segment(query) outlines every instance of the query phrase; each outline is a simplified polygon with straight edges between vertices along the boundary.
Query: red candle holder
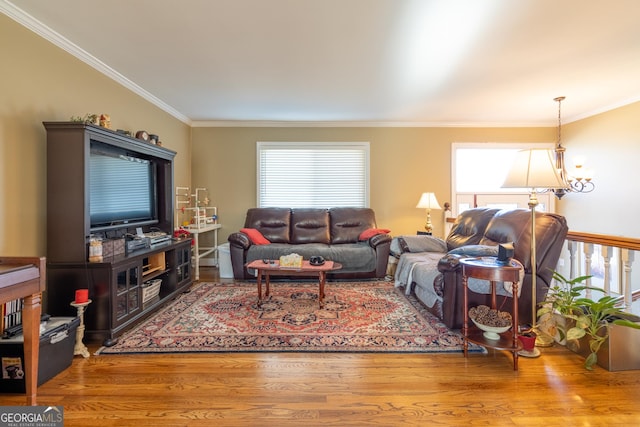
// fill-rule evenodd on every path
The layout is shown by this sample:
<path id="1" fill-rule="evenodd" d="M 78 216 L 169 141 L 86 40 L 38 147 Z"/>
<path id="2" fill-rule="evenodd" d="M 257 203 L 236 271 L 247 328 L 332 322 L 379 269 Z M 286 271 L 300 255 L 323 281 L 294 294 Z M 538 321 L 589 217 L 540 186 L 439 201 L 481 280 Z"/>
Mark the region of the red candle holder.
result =
<path id="1" fill-rule="evenodd" d="M 88 289 L 79 289 L 75 291 L 75 300 L 74 302 L 78 304 L 88 302 Z"/>

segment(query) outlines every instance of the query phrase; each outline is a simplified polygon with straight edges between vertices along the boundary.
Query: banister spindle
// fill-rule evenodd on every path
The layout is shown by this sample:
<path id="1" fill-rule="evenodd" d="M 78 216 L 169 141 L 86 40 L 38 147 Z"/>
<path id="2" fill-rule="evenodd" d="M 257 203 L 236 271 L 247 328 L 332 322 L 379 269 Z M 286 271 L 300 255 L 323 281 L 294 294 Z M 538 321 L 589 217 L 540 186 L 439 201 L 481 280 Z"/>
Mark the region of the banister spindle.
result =
<path id="1" fill-rule="evenodd" d="M 570 241 L 567 241 L 567 248 L 569 252 L 569 258 L 570 262 L 569 267 L 569 277 L 572 279 L 576 277 L 577 277 L 576 272 L 575 256 L 576 252 L 577 242 L 572 240 L 568 240 Z"/>
<path id="2" fill-rule="evenodd" d="M 611 260 L 613 249 L 613 247 L 601 245 L 601 255 L 603 259 L 604 269 L 604 291 L 606 295 L 610 295 L 611 285 Z"/>
<path id="3" fill-rule="evenodd" d="M 632 302 L 632 287 L 631 278 L 632 266 L 634 259 L 634 251 L 627 249 L 621 249 L 621 260 L 622 258 L 624 276 L 623 285 L 624 305 L 625 309 L 630 309 Z"/>
<path id="4" fill-rule="evenodd" d="M 584 266 L 584 271 L 586 276 L 591 276 L 591 266 L 593 251 L 593 244 L 589 243 L 583 243 L 583 251 L 585 255 Z M 591 278 L 588 278 L 586 281 L 587 290 L 586 290 L 585 294 L 587 298 L 591 298 Z"/>

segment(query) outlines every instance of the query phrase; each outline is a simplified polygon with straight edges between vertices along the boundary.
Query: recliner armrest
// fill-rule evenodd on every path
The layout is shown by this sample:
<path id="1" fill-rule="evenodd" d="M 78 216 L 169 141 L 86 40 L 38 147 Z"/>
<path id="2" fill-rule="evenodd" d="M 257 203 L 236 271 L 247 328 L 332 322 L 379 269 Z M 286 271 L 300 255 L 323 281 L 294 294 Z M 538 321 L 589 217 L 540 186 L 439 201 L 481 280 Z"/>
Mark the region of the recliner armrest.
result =
<path id="1" fill-rule="evenodd" d="M 468 255 L 454 254 L 446 254 L 439 260 L 437 268 L 439 272 L 443 273 L 450 272 L 456 272 L 461 268 L 459 262 L 461 259 L 468 258 Z"/>
<path id="2" fill-rule="evenodd" d="M 229 235 L 228 240 L 231 244 L 244 249 L 248 249 L 252 244 L 250 240 L 247 235 L 241 232 L 236 232 Z"/>

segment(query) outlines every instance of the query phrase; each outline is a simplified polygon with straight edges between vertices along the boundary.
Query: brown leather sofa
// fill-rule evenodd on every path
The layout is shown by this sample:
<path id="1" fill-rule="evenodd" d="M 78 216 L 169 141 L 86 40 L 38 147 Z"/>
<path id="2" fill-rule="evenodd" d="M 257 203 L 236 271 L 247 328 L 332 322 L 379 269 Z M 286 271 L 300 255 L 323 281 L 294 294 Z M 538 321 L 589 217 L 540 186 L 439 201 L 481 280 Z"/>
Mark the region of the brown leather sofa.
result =
<path id="1" fill-rule="evenodd" d="M 479 208 L 465 211 L 456 220 L 446 240 L 440 240 L 443 251 L 436 245 L 433 251 L 427 251 L 420 253 L 401 253 L 398 265 L 404 270 L 411 269 L 411 283 L 407 284 L 402 283 L 400 270 L 396 270 L 396 285 L 411 286 L 418 297 L 424 302 L 428 310 L 442 320 L 447 327 L 454 329 L 461 328 L 463 321 L 463 292 L 460 259 L 471 256 L 488 256 L 497 255 L 497 244 L 513 242 L 515 251 L 513 257 L 524 265 L 524 277 L 519 298 L 519 324 L 531 323 L 532 305 L 531 287 L 532 277 L 530 244 L 531 240 L 531 212 L 525 209 L 507 210 Z M 536 261 L 537 266 L 536 297 L 538 302 L 542 301 L 545 297 L 560 255 L 568 229 L 565 218 L 557 214 L 537 212 L 536 217 Z M 490 293 L 469 292 L 469 308 L 482 304 L 490 306 Z M 498 307 L 504 311 L 512 311 L 511 297 L 506 291 L 498 297 Z M 401 262 L 406 255 L 408 262 Z"/>
<path id="2" fill-rule="evenodd" d="M 361 232 L 377 228 L 374 211 L 368 208 L 357 208 L 342 207 L 326 209 L 252 208 L 247 211 L 244 228 L 258 231 L 270 242 L 266 244 L 254 244 L 247 233 L 239 231 L 229 235 L 231 261 L 235 280 L 255 279 L 254 272 L 246 270 L 245 265 L 253 260 L 268 259 L 277 259 L 281 256 L 296 253 L 308 259 L 312 256 L 321 256 L 328 260 L 341 263 L 342 269 L 331 272 L 328 277 L 349 279 L 354 278 L 381 278 L 385 276 L 388 260 L 391 237 L 387 233 L 377 234 L 364 240 L 360 240 Z"/>

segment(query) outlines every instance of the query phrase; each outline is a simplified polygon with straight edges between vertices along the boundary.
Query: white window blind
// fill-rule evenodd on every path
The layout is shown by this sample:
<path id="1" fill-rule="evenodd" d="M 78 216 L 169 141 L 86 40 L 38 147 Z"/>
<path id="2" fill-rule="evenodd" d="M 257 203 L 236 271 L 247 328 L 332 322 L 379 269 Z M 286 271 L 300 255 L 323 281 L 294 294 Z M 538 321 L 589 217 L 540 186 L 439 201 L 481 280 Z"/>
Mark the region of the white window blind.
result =
<path id="1" fill-rule="evenodd" d="M 323 143 L 319 142 L 309 143 L 299 142 L 257 142 L 258 207 L 298 207 L 319 208 L 342 207 L 368 207 L 369 201 L 369 142 L 342 143 L 338 142 Z"/>

